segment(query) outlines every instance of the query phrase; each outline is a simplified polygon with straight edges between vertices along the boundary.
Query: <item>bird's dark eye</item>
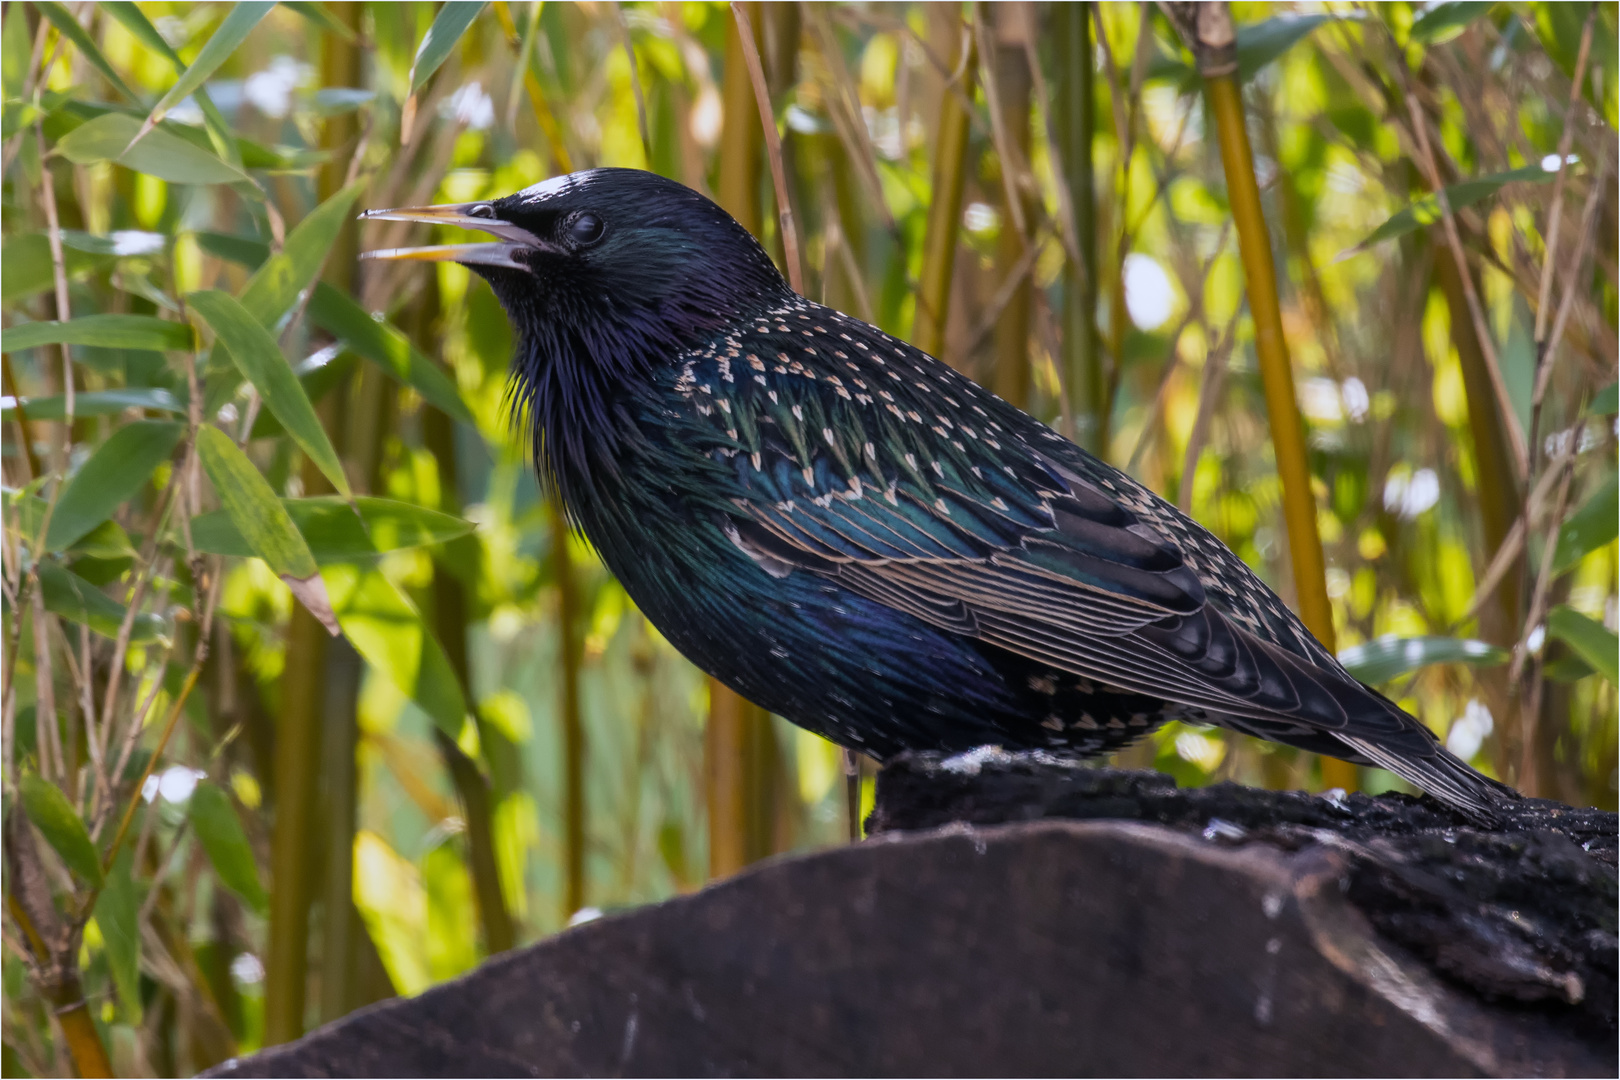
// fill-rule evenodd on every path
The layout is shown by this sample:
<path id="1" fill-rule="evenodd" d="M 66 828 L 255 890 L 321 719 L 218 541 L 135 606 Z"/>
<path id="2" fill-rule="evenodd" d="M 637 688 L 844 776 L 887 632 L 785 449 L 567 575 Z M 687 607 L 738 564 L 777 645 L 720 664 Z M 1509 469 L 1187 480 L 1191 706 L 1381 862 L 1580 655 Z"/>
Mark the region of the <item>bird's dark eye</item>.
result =
<path id="1" fill-rule="evenodd" d="M 468 216 L 476 218 L 481 218 L 486 219 L 495 217 L 495 213 L 492 206 L 488 204 L 477 204 L 468 209 Z"/>
<path id="2" fill-rule="evenodd" d="M 593 213 L 585 212 L 573 218 L 568 227 L 568 235 L 573 242 L 582 246 L 593 244 L 602 238 L 605 226 L 601 219 Z"/>

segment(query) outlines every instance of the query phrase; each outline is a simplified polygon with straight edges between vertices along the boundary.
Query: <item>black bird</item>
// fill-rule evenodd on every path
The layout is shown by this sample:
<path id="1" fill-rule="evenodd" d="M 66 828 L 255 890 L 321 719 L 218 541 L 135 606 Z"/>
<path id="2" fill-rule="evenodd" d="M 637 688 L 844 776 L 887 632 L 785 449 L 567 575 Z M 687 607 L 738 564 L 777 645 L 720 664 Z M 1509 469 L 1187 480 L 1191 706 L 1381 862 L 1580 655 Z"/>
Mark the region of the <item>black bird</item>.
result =
<path id="1" fill-rule="evenodd" d="M 1207 530 L 1132 479 L 912 345 L 793 292 L 756 239 L 710 199 L 647 171 L 605 168 L 561 176 L 492 202 L 368 212 L 367 217 L 455 225 L 492 234 L 491 242 L 369 252 L 370 257 L 459 261 L 487 279 L 518 332 L 510 392 L 530 427 L 538 471 L 646 616 L 693 662 L 745 697 L 834 742 L 885 759 L 905 750 L 965 751 L 983 745 L 1091 756 L 1122 748 L 1171 718 L 1207 723 L 1392 772 L 1467 815 L 1484 821 L 1516 794 L 1449 754 L 1426 727 L 1351 676 L 1254 573 Z"/>

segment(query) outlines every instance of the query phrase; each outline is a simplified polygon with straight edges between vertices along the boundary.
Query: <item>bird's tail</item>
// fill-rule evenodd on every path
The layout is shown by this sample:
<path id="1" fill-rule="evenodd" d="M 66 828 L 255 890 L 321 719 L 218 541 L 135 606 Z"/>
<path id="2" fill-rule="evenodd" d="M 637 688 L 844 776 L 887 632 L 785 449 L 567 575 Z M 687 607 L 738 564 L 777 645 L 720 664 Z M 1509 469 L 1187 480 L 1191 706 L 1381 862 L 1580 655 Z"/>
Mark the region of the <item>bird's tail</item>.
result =
<path id="1" fill-rule="evenodd" d="M 1501 825 L 1504 811 L 1523 796 L 1507 785 L 1483 775 L 1440 745 L 1435 745 L 1432 754 L 1419 757 L 1394 751 L 1369 740 L 1341 734 L 1337 737 L 1350 748 L 1460 812 L 1484 825 Z"/>

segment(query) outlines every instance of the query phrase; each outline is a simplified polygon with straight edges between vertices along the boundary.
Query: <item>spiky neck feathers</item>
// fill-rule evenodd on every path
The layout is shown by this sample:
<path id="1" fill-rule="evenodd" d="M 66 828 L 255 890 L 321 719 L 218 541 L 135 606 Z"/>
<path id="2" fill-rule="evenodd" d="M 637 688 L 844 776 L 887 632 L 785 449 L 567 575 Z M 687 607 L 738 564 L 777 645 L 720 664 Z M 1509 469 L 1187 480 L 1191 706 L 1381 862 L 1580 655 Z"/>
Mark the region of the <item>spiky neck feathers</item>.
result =
<path id="1" fill-rule="evenodd" d="M 520 335 L 510 386 L 516 416 L 526 419 L 542 474 L 568 488 L 610 465 L 622 430 L 614 411 L 653 386 L 660 369 L 720 331 L 794 295 L 757 240 L 712 201 L 672 181 L 638 170 L 600 169 L 547 182 L 490 204 L 495 214 L 542 241 L 527 258 L 529 270 L 474 266 L 490 283 Z"/>

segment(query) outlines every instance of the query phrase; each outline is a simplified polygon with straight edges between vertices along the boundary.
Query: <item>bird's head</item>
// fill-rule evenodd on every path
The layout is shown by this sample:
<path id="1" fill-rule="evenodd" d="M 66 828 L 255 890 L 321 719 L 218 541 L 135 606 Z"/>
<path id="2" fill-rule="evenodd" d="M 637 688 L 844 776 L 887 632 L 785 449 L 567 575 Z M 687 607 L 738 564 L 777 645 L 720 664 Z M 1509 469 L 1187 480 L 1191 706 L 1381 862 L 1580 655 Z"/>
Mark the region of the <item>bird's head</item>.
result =
<path id="1" fill-rule="evenodd" d="M 459 262 L 487 279 L 522 336 L 546 347 L 547 360 L 615 367 L 650 343 L 661 355 L 693 336 L 728 324 L 780 299 L 788 287 L 757 240 L 715 203 L 683 185 L 650 172 L 619 168 L 600 168 L 553 178 L 503 198 L 462 204 L 366 211 L 362 218 L 452 225 L 491 234 L 494 241 L 369 251 L 366 258 Z"/>
<path id="2" fill-rule="evenodd" d="M 462 204 L 368 211 L 363 218 L 451 225 L 490 234 L 490 241 L 366 252 L 367 258 L 459 262 L 487 279 L 521 339 L 512 371 L 514 396 L 527 407 L 541 441 L 587 439 L 619 391 L 725 327 L 789 296 L 788 286 L 756 239 L 721 208 L 698 192 L 648 171 L 602 168 L 556 177 L 503 198 Z"/>

